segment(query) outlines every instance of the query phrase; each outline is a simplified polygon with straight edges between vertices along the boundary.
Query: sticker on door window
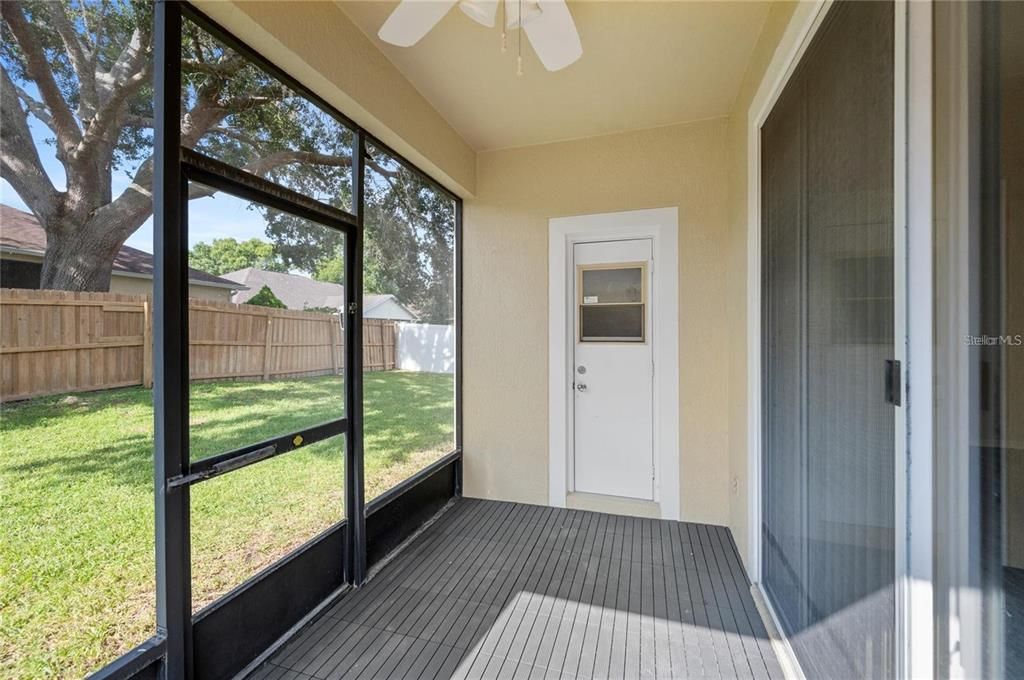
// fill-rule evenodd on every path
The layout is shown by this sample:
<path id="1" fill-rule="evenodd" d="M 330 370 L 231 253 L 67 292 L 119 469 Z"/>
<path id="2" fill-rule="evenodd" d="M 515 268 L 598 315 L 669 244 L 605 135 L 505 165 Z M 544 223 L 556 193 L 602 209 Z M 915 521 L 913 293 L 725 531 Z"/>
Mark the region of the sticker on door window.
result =
<path id="1" fill-rule="evenodd" d="M 587 265 L 578 267 L 578 336 L 580 342 L 645 342 L 646 302 L 646 263 L 616 264 L 611 265 Z"/>

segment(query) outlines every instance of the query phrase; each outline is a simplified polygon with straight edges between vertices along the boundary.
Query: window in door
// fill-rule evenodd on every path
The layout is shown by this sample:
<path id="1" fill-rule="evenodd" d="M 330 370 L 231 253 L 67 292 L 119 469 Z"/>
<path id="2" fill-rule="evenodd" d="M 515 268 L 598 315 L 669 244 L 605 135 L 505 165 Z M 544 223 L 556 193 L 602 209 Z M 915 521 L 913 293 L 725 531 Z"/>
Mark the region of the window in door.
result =
<path id="1" fill-rule="evenodd" d="M 637 264 L 593 265 L 578 268 L 578 294 L 579 342 L 645 342 L 645 323 L 647 295 L 646 284 L 646 263 Z"/>

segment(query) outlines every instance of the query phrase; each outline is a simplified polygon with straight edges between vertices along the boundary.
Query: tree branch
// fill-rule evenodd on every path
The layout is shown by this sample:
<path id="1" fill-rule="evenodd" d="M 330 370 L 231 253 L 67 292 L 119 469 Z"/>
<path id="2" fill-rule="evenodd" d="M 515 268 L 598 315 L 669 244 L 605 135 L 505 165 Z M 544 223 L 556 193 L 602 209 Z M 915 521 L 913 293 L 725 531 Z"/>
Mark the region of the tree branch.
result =
<path id="1" fill-rule="evenodd" d="M 134 94 L 147 82 L 153 62 L 149 58 L 148 37 L 136 28 L 131 38 L 108 73 L 101 75 L 99 79 L 103 92 L 103 101 L 92 120 L 88 124 L 82 140 L 77 149 L 77 153 L 87 153 L 88 147 L 100 140 L 110 141 L 107 136 L 116 129 L 119 118 L 124 114 L 123 107 L 126 100 Z"/>
<path id="2" fill-rule="evenodd" d="M 236 129 L 227 127 L 213 127 L 208 130 L 209 133 L 218 134 L 233 139 L 254 149 L 258 149 L 264 144 L 261 140 L 246 134 Z"/>
<path id="3" fill-rule="evenodd" d="M 43 221 L 56 214 L 60 196 L 43 167 L 27 121 L 27 113 L 18 105 L 19 97 L 15 86 L 6 69 L 0 66 L 0 175 L 11 184 L 17 193 Z"/>
<path id="4" fill-rule="evenodd" d="M 284 96 L 283 87 L 276 85 L 259 89 L 251 95 L 245 95 L 224 100 L 217 103 L 216 106 L 231 114 L 250 110 L 266 104 L 281 100 Z"/>
<path id="5" fill-rule="evenodd" d="M 186 73 L 200 73 L 221 78 L 229 78 L 237 74 L 245 64 L 244 60 L 232 58 L 213 63 L 194 59 L 182 59 L 181 64 L 182 71 Z"/>
<path id="6" fill-rule="evenodd" d="M 133 79 L 137 74 L 150 68 L 149 50 L 150 36 L 148 32 L 144 33 L 137 27 L 133 32 L 131 37 L 107 73 L 102 75 L 101 80 L 108 90 L 107 95 L 111 95 L 111 91 L 123 82 Z"/>
<path id="7" fill-rule="evenodd" d="M 102 47 L 102 32 L 106 23 L 107 14 L 109 7 L 109 0 L 102 0 L 99 4 L 99 14 L 92 30 L 92 49 L 90 50 L 89 59 L 94 69 Z M 86 0 L 79 0 L 81 14 L 83 25 L 89 31 L 88 13 Z"/>
<path id="8" fill-rule="evenodd" d="M 111 133 L 117 133 L 118 121 L 124 114 L 124 105 L 128 98 L 134 95 L 148 81 L 151 61 L 142 65 L 142 69 L 120 83 L 118 87 L 97 112 L 86 128 L 86 132 L 78 146 L 75 153 L 86 153 L 89 147 L 101 139 L 111 141 L 107 136 Z"/>
<path id="9" fill-rule="evenodd" d="M 108 225 L 107 230 L 122 243 L 152 214 L 153 207 L 152 198 L 153 160 L 151 156 L 143 162 L 136 171 L 131 183 L 117 198 L 97 209 L 92 216 L 93 221 Z"/>
<path id="10" fill-rule="evenodd" d="M 37 36 L 26 20 L 20 2 L 16 0 L 4 0 L 0 5 L 0 12 L 11 30 L 25 57 L 27 73 L 35 82 L 53 118 L 55 134 L 57 138 L 58 156 L 62 161 L 66 160 L 81 138 L 81 132 L 72 113 L 59 89 L 44 50 Z"/>
<path id="11" fill-rule="evenodd" d="M 150 129 L 155 126 L 155 122 L 153 118 L 149 117 L 134 115 L 126 115 L 122 121 L 123 125 L 136 128 Z"/>
<path id="12" fill-rule="evenodd" d="M 315 152 L 295 151 L 280 151 L 254 160 L 246 165 L 243 169 L 259 176 L 264 176 L 270 171 L 278 167 L 285 165 L 301 163 L 316 165 L 336 167 L 351 167 L 351 158 L 346 156 L 334 156 Z"/>
<path id="13" fill-rule="evenodd" d="M 43 103 L 35 99 L 23 89 L 12 83 L 12 85 L 16 91 L 18 99 L 20 99 L 25 106 L 28 112 L 49 128 L 56 133 L 54 123 L 49 111 Z"/>
<path id="14" fill-rule="evenodd" d="M 366 166 L 374 170 L 379 174 L 387 178 L 393 188 L 395 185 L 395 181 L 399 175 L 398 171 L 389 170 L 380 165 L 380 164 L 371 157 L 366 160 Z"/>
<path id="15" fill-rule="evenodd" d="M 61 39 L 79 81 L 79 119 L 85 119 L 90 118 L 98 105 L 96 86 L 95 71 L 90 60 L 86 56 L 83 46 L 75 29 L 65 11 L 64 5 L 60 2 L 46 3 L 51 13 L 51 20 Z"/>

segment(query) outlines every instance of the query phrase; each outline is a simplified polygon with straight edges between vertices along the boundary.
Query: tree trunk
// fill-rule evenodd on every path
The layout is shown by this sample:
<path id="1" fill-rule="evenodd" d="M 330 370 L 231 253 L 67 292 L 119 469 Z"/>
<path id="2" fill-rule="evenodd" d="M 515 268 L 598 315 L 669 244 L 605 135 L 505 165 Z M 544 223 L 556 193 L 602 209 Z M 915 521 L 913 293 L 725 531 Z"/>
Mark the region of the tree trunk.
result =
<path id="1" fill-rule="evenodd" d="M 91 218 L 80 224 L 70 224 L 64 219 L 59 229 L 47 229 L 47 246 L 42 265 L 40 288 L 73 291 L 105 292 L 109 290 L 113 262 L 123 243 L 114 233 L 121 231 Z"/>

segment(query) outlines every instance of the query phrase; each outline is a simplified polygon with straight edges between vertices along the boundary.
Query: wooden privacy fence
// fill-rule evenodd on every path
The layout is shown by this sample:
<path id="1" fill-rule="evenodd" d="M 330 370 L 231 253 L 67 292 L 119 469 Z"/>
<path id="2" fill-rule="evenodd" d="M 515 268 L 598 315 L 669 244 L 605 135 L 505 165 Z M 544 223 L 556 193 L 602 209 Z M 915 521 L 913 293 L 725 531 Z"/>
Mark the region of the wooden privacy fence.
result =
<path id="1" fill-rule="evenodd" d="M 0 400 L 6 401 L 52 394 L 89 391 L 134 385 L 152 386 L 152 303 L 149 296 L 10 289 L 0 290 Z M 189 306 L 190 378 L 196 380 L 243 378 L 261 380 L 341 373 L 344 365 L 344 334 L 337 314 L 287 310 L 190 299 Z M 363 362 L 366 371 L 395 369 L 395 322 L 387 320 L 363 319 Z"/>

